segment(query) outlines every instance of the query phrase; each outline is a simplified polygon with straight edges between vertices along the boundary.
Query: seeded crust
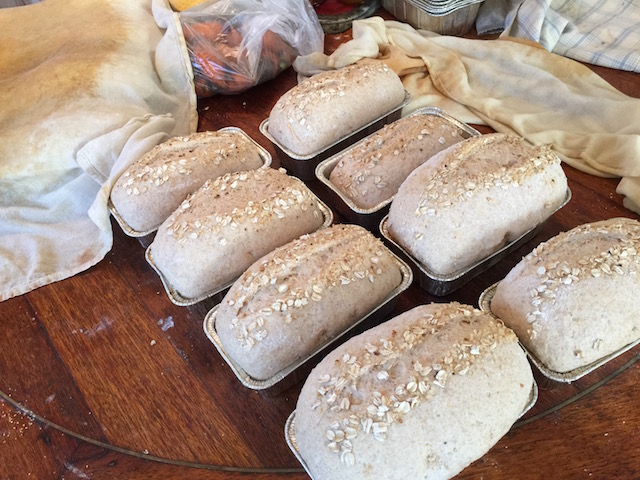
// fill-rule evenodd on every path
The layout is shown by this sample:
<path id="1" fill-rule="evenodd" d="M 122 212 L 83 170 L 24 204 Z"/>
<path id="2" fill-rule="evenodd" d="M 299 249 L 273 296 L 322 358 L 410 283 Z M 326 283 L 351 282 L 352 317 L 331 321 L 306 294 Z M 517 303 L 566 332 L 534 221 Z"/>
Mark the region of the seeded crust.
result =
<path id="1" fill-rule="evenodd" d="M 128 168 L 117 180 L 111 192 L 111 200 L 115 209 L 128 226 L 136 231 L 143 232 L 151 231 L 159 226 L 180 204 L 187 196 L 203 185 L 206 180 L 232 172 L 260 168 L 264 163 L 254 145 L 239 133 L 210 131 L 196 133 L 183 137 L 175 137 L 155 147 Z"/>
<path id="2" fill-rule="evenodd" d="M 578 226 L 541 244 L 519 262 L 499 284 L 491 303 L 491 310 L 516 332 L 523 344 L 549 369 L 558 372 L 567 372 L 590 364 L 640 338 L 640 248 L 640 222 L 630 219 L 617 218 Z"/>
<path id="3" fill-rule="evenodd" d="M 388 200 L 396 194 L 400 185 L 413 170 L 440 151 L 464 139 L 462 130 L 440 116 L 417 114 L 406 117 L 387 125 L 363 142 L 343 155 L 331 173 L 329 179 L 336 188 L 353 201 L 356 206 L 363 209 L 370 209 Z"/>
<path id="4" fill-rule="evenodd" d="M 303 156 L 322 151 L 332 144 L 390 111 L 404 100 L 405 92 L 401 80 L 394 72 L 383 64 L 370 62 L 354 64 L 335 70 L 319 73 L 295 86 L 284 94 L 276 103 L 269 115 L 268 131 L 282 146 L 299 156 Z"/>
<path id="5" fill-rule="evenodd" d="M 412 172 L 400 188 L 390 207 L 388 226 L 390 235 L 433 274 L 447 276 L 463 270 L 491 254 L 548 218 L 564 201 L 567 190 L 567 180 L 561 166 L 559 157 L 546 147 L 533 147 L 519 137 L 503 134 L 490 134 L 464 140 L 442 151 Z"/>
<path id="6" fill-rule="evenodd" d="M 533 386 L 533 376 L 528 361 L 513 332 L 491 316 L 469 306 L 457 303 L 421 305 L 349 340 L 329 354 L 310 374 L 299 395 L 295 418 L 295 438 L 300 452 L 313 478 L 358 480 L 363 479 L 405 480 L 422 478 L 437 479 L 451 478 L 490 449 L 511 427 L 527 406 Z"/>
<path id="7" fill-rule="evenodd" d="M 160 227 L 150 247 L 155 264 L 175 290 L 187 298 L 195 298 L 221 287 L 235 279 L 257 259 L 274 249 L 302 235 L 316 230 L 322 226 L 324 219 L 314 194 L 299 180 L 286 174 L 284 170 L 262 169 L 231 173 L 206 182 L 202 187 L 184 201 L 179 207 Z"/>
<path id="8" fill-rule="evenodd" d="M 216 315 L 216 331 L 227 354 L 253 378 L 263 380 L 270 378 L 297 360 L 308 356 L 319 347 L 352 325 L 384 300 L 402 282 L 402 274 L 397 261 L 379 239 L 360 226 L 338 224 L 295 240 L 275 250 L 254 263 L 234 284 L 221 303 Z"/>

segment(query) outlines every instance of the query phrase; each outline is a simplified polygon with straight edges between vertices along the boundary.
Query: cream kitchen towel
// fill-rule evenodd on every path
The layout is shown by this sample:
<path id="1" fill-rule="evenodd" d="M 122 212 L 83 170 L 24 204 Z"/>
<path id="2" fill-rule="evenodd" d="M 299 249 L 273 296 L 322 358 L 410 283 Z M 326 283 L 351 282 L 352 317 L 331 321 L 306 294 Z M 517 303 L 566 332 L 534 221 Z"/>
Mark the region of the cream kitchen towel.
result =
<path id="1" fill-rule="evenodd" d="M 81 272 L 99 262 L 112 247 L 112 233 L 107 201 L 111 185 L 124 168 L 152 147 L 170 136 L 192 132 L 197 128 L 196 100 L 191 68 L 178 18 L 165 0 L 140 0 L 129 2 L 114 0 L 47 0 L 37 4 L 0 10 L 0 216 L 0 301 Z"/>
<path id="2" fill-rule="evenodd" d="M 342 45 L 330 56 L 318 54 L 297 59 L 293 66 L 301 76 L 307 76 L 324 69 L 337 68 L 358 61 L 384 61 L 400 75 L 412 99 L 402 114 L 407 114 L 419 107 L 429 105 L 443 108 L 463 121 L 488 125 L 497 131 L 518 134 L 534 144 L 550 144 L 566 163 L 594 175 L 624 178 L 618 185 L 618 192 L 626 196 L 624 200 L 626 207 L 640 214 L 640 100 L 621 93 L 584 65 L 565 57 L 550 53 L 535 42 L 515 39 L 481 40 L 437 35 L 431 32 L 419 31 L 404 23 L 373 17 L 353 22 L 353 40 Z"/>

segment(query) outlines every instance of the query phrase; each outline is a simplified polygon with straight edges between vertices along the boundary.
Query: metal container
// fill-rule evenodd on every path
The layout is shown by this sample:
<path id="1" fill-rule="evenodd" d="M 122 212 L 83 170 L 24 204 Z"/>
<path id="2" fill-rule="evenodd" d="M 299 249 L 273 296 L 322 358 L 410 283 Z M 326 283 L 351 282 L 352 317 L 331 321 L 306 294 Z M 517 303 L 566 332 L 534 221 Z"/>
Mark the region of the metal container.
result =
<path id="1" fill-rule="evenodd" d="M 405 97 L 403 101 L 391 110 L 346 136 L 330 145 L 323 150 L 306 155 L 299 155 L 283 146 L 269 133 L 268 128 L 269 118 L 262 121 L 259 128 L 261 133 L 274 145 L 281 166 L 285 168 L 288 172 L 303 180 L 315 180 L 315 169 L 321 161 L 343 150 L 359 140 L 383 127 L 385 124 L 390 123 L 400 118 L 403 108 L 410 102 L 410 97 L 409 93 L 405 91 Z"/>
<path id="2" fill-rule="evenodd" d="M 389 233 L 387 222 L 389 215 L 385 215 L 380 224 L 380 231 L 383 238 L 393 250 L 414 265 L 421 288 L 436 296 L 444 296 L 458 289 L 475 277 L 500 261 L 513 251 L 537 235 L 544 222 L 532 228 L 516 239 L 508 243 L 494 253 L 479 261 L 457 272 L 447 275 L 440 275 L 431 271 L 396 242 Z M 565 200 L 550 216 L 568 203 L 571 197 L 571 190 L 567 189 Z"/>
<path id="3" fill-rule="evenodd" d="M 376 133 L 374 132 L 343 151 L 319 163 L 315 170 L 315 176 L 326 188 L 326 200 L 329 206 L 335 209 L 350 222 L 355 223 L 370 229 L 376 229 L 382 218 L 388 212 L 389 206 L 395 195 L 375 206 L 370 208 L 362 208 L 356 205 L 350 198 L 337 188 L 329 179 L 332 171 L 344 156 L 352 149 L 358 148 L 360 144 Z M 403 118 L 419 115 L 428 115 L 437 116 L 445 120 L 458 129 L 461 138 L 465 139 L 474 136 L 480 136 L 480 132 L 466 124 L 456 119 L 437 107 L 423 107 Z"/>
<path id="4" fill-rule="evenodd" d="M 353 323 L 341 333 L 318 347 L 307 356 L 296 361 L 267 380 L 259 380 L 250 376 L 227 355 L 220 341 L 215 329 L 215 317 L 218 307 L 216 306 L 208 312 L 204 320 L 203 328 L 207 336 L 230 367 L 243 386 L 255 390 L 271 389 L 277 385 L 281 389 L 290 386 L 294 383 L 303 380 L 293 375 L 301 366 L 318 356 L 329 347 L 353 332 L 356 328 L 380 323 L 389 315 L 395 306 L 398 296 L 411 285 L 413 277 L 411 268 L 401 259 L 394 255 L 402 274 L 401 283 L 378 305 L 367 314 Z M 290 381 L 283 383 L 285 379 Z"/>
<path id="5" fill-rule="evenodd" d="M 108 202 L 108 207 L 110 212 L 126 235 L 133 237 L 144 237 L 156 231 L 160 225 L 158 225 L 146 231 L 139 231 L 132 228 L 126 222 L 120 215 L 109 197 Z M 255 146 L 259 156 L 263 163 L 262 167 L 271 166 L 272 158 L 269 152 L 241 129 L 237 127 L 225 127 L 218 130 L 220 132 L 235 133 L 244 137 L 252 144 Z"/>
<path id="6" fill-rule="evenodd" d="M 202 301 L 224 291 L 230 287 L 236 279 L 233 280 L 219 287 L 200 296 L 192 298 L 186 297 L 180 294 L 171 284 L 154 262 L 151 245 L 145 250 L 145 258 L 159 276 L 167 294 L 172 302 L 179 306 L 188 306 Z M 324 219 L 323 225 L 319 228 L 325 228 L 331 225 L 333 221 L 333 213 L 329 207 L 316 197 L 319 208 L 322 212 Z"/>
<path id="7" fill-rule="evenodd" d="M 640 338 L 628 344 L 622 348 L 590 364 L 565 372 L 558 372 L 551 369 L 544 364 L 537 356 L 521 343 L 521 345 L 527 354 L 530 360 L 543 375 L 548 378 L 555 381 L 565 383 L 570 383 L 579 379 L 634 347 L 640 343 Z M 493 314 L 491 310 L 491 301 L 495 293 L 498 283 L 495 283 L 483 291 L 480 296 L 478 301 L 480 309 L 486 313 Z"/>
<path id="8" fill-rule="evenodd" d="M 383 8 L 392 14 L 397 19 L 408 23 L 417 29 L 422 29 L 445 35 L 459 36 L 467 33 L 472 29 L 481 4 L 483 0 L 470 2 L 460 3 L 453 7 L 445 5 L 441 8 L 428 8 L 416 1 L 404 0 L 382 0 L 382 4 Z"/>

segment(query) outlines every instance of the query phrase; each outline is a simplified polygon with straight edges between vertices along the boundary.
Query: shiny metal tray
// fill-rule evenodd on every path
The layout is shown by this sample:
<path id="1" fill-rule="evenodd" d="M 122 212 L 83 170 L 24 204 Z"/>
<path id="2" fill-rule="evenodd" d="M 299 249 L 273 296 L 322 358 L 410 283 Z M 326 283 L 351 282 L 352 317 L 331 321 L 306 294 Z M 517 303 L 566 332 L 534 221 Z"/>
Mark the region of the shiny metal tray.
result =
<path id="1" fill-rule="evenodd" d="M 259 127 L 260 131 L 274 146 L 282 167 L 292 174 L 303 180 L 315 180 L 315 169 L 319 162 L 337 153 L 370 134 L 380 129 L 384 125 L 400 118 L 403 108 L 410 102 L 410 97 L 409 93 L 405 91 L 405 96 L 404 100 L 390 111 L 337 141 L 320 151 L 305 155 L 299 155 L 285 147 L 270 134 L 268 130 L 269 119 L 267 118 L 261 122 Z"/>
<path id="2" fill-rule="evenodd" d="M 484 0 L 470 0 L 465 3 L 459 3 L 458 6 L 450 9 L 444 8 L 437 9 L 433 8 L 431 14 L 425 7 L 416 0 L 381 0 L 383 8 L 389 12 L 398 20 L 409 24 L 417 29 L 428 30 L 442 35 L 461 36 L 469 32 L 473 27 L 481 5 Z"/>
<path id="3" fill-rule="evenodd" d="M 373 207 L 367 209 L 359 207 L 346 195 L 335 186 L 330 180 L 331 173 L 335 167 L 344 156 L 364 142 L 377 132 L 374 132 L 341 152 L 320 162 L 315 170 L 315 177 L 327 188 L 327 195 L 325 199 L 330 206 L 335 209 L 349 221 L 370 229 L 378 226 L 382 218 L 386 214 L 395 195 Z M 440 117 L 458 129 L 463 139 L 481 135 L 479 131 L 460 121 L 437 107 L 422 107 L 402 119 L 420 115 L 428 115 Z"/>
<path id="4" fill-rule="evenodd" d="M 154 262 L 152 250 L 150 244 L 145 251 L 145 258 L 159 276 L 168 296 L 173 303 L 179 306 L 187 306 L 195 304 L 213 296 L 229 288 L 237 278 L 217 288 L 197 297 L 192 298 L 183 296 L 180 292 L 175 289 Z M 333 213 L 331 209 L 311 192 L 314 196 L 323 215 L 324 219 L 321 229 L 326 228 L 332 224 L 333 220 Z"/>
<path id="5" fill-rule="evenodd" d="M 300 453 L 295 435 L 295 421 L 296 411 L 294 410 L 287 419 L 285 423 L 284 433 L 286 442 L 288 446 L 307 474 L 313 479 L 306 463 Z M 519 418 L 522 418 L 535 404 L 538 398 L 538 386 L 534 379 L 528 403 L 523 410 Z"/>
<path id="6" fill-rule="evenodd" d="M 131 237 L 144 237 L 154 232 L 159 228 L 160 224 L 159 224 L 148 230 L 144 231 L 139 231 L 131 228 L 121 216 L 111 201 L 109 196 L 108 203 L 108 207 L 110 212 L 117 222 L 125 234 Z M 255 146 L 259 156 L 263 163 L 262 167 L 266 167 L 270 166 L 272 162 L 272 158 L 269 152 L 265 148 L 260 145 L 245 132 L 238 127 L 225 127 L 218 130 L 219 132 L 236 133 L 246 138 L 249 142 Z"/>
<path id="7" fill-rule="evenodd" d="M 534 353 L 521 343 L 521 345 L 527 354 L 532 364 L 546 377 L 557 382 L 570 383 L 579 379 L 603 365 L 631 349 L 640 343 L 640 338 L 590 364 L 565 372 L 558 372 L 551 369 L 544 364 Z M 498 282 L 490 286 L 481 293 L 478 303 L 481 310 L 492 315 L 493 315 L 490 307 Z"/>
<path id="8" fill-rule="evenodd" d="M 402 274 L 401 282 L 384 300 L 368 313 L 352 324 L 341 333 L 318 347 L 307 356 L 299 359 L 270 378 L 265 380 L 259 380 L 252 377 L 229 357 L 220 341 L 215 328 L 215 318 L 218 306 L 212 308 L 205 317 L 203 325 L 205 333 L 223 358 L 228 364 L 236 376 L 245 387 L 256 390 L 262 390 L 271 388 L 289 376 L 297 369 L 351 332 L 365 322 L 378 323 L 382 322 L 395 306 L 397 297 L 411 285 L 413 278 L 412 269 L 401 259 L 394 255 Z"/>
<path id="9" fill-rule="evenodd" d="M 387 224 L 389 215 L 385 215 L 380 224 L 380 231 L 383 238 L 392 249 L 413 264 L 418 271 L 419 285 L 434 296 L 444 296 L 458 289 L 475 277 L 488 269 L 503 259 L 509 254 L 536 236 L 544 223 L 540 223 L 487 257 L 463 269 L 448 275 L 440 275 L 435 273 L 416 259 L 400 245 L 394 241 L 389 232 Z M 568 203 L 571 197 L 571 190 L 567 189 L 565 200 L 548 218 Z"/>

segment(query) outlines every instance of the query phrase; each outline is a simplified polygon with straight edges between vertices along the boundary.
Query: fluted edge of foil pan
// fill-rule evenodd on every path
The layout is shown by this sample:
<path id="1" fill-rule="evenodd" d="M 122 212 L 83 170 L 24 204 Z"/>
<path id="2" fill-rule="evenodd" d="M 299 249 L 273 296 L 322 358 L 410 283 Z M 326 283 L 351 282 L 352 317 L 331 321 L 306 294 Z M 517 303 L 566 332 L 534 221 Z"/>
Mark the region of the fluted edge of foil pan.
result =
<path id="1" fill-rule="evenodd" d="M 398 296 L 410 286 L 413 280 L 413 274 L 411 268 L 400 258 L 391 251 L 402 273 L 401 283 L 395 288 L 376 306 L 368 313 L 350 325 L 340 333 L 315 349 L 307 355 L 297 360 L 270 378 L 263 380 L 259 380 L 252 377 L 227 354 L 215 330 L 215 317 L 219 304 L 212 308 L 205 317 L 203 324 L 203 328 L 206 335 L 216 348 L 243 386 L 255 390 L 264 390 L 273 387 L 283 380 L 304 364 L 339 340 L 367 320 L 382 321 L 393 307 Z"/>
<path id="2" fill-rule="evenodd" d="M 362 208 L 357 206 L 354 201 L 337 188 L 330 180 L 330 175 L 337 164 L 344 156 L 378 132 L 373 132 L 346 149 L 320 162 L 315 169 L 315 177 L 330 191 L 330 198 L 325 198 L 328 204 L 342 214 L 347 220 L 369 228 L 377 226 L 384 215 L 395 196 L 394 195 L 375 206 L 370 208 Z M 478 130 L 459 120 L 437 107 L 423 107 L 416 110 L 402 119 L 420 115 L 430 115 L 437 116 L 445 120 L 468 136 L 463 138 L 470 138 L 482 135 Z"/>
<path id="3" fill-rule="evenodd" d="M 587 365 L 565 372 L 559 372 L 551 369 L 547 366 L 529 349 L 521 342 L 520 343 L 533 365 L 546 377 L 557 382 L 570 383 L 575 381 L 585 376 L 600 367 L 631 349 L 640 343 L 640 338 L 617 350 Z M 499 282 L 496 282 L 483 291 L 480 296 L 478 301 L 479 307 L 483 312 L 490 314 L 495 317 L 499 318 L 492 313 L 490 306 L 497 287 Z"/>
<path id="4" fill-rule="evenodd" d="M 405 96 L 402 102 L 389 111 L 333 143 L 321 150 L 305 155 L 299 155 L 284 146 L 268 132 L 269 117 L 265 119 L 260 123 L 259 130 L 274 146 L 281 164 L 287 171 L 304 180 L 315 180 L 315 169 L 319 162 L 343 150 L 364 137 L 378 130 L 386 124 L 398 119 L 401 115 L 402 109 L 409 103 L 411 98 L 409 93 L 405 89 Z"/>
<path id="5" fill-rule="evenodd" d="M 145 250 L 145 258 L 149 264 L 159 276 L 167 294 L 172 303 L 179 306 L 189 306 L 198 303 L 215 295 L 229 288 L 237 278 L 235 278 L 229 282 L 199 296 L 195 297 L 185 297 L 176 289 L 171 284 L 163 273 L 154 262 L 151 245 Z M 319 208 L 323 215 L 324 221 L 322 225 L 318 230 L 329 227 L 333 222 L 333 212 L 329 207 L 312 192 L 311 193 L 317 202 Z"/>
<path id="6" fill-rule="evenodd" d="M 119 213 L 113 204 L 109 195 L 108 203 L 107 205 L 110 212 L 122 230 L 127 236 L 134 237 L 144 237 L 156 231 L 161 226 L 162 222 L 147 230 L 143 231 L 136 230 L 129 226 Z M 272 160 L 271 154 L 239 127 L 224 127 L 216 131 L 220 132 L 236 133 L 246 138 L 250 143 L 254 145 L 263 164 L 260 168 L 270 167 Z"/>

